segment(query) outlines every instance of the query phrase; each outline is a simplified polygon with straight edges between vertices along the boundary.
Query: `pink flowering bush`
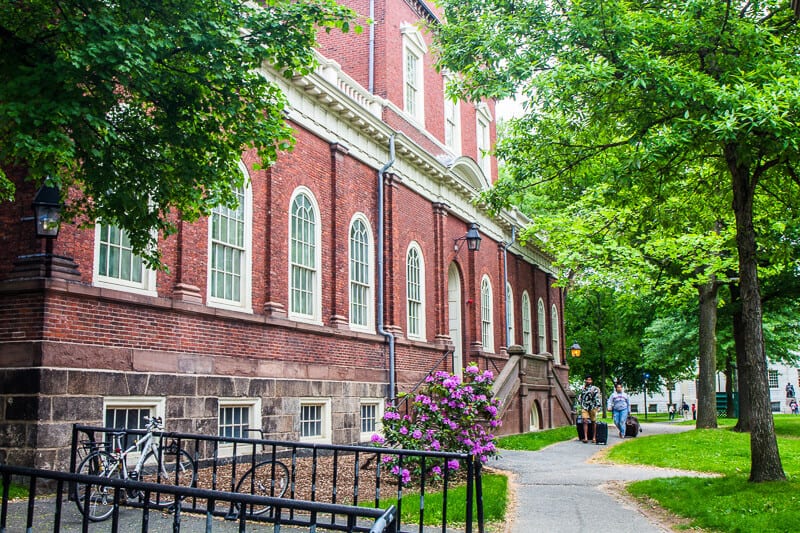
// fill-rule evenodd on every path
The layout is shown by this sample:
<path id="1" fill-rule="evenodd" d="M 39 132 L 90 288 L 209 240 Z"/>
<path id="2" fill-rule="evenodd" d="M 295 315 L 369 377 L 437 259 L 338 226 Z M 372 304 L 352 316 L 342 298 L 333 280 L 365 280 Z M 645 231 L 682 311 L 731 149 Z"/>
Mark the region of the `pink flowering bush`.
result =
<path id="1" fill-rule="evenodd" d="M 422 390 L 415 395 L 412 402 L 408 395 L 400 395 L 410 401 L 409 414 L 401 415 L 397 406 L 387 405 L 383 419 L 383 434 L 374 436 L 372 440 L 374 444 L 408 449 L 467 453 L 484 463 L 491 457 L 497 454 L 493 434 L 487 431 L 500 425 L 498 414 L 499 401 L 492 398 L 493 373 L 481 370 L 472 362 L 464 369 L 464 378 L 441 371 L 428 376 Z M 404 458 L 401 466 L 396 456 L 385 456 L 384 461 L 391 471 L 406 485 L 413 475 L 421 475 L 421 460 Z M 428 457 L 425 463 L 427 475 L 440 479 L 444 469 L 457 470 L 460 466 L 456 459 L 441 464 Z"/>

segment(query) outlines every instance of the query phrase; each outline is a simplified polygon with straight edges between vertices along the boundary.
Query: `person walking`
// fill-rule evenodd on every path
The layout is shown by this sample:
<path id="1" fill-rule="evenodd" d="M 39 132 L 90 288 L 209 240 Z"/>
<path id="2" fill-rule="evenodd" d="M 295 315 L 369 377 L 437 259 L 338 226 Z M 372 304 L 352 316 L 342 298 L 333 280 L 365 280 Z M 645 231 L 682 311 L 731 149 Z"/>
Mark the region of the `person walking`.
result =
<path id="1" fill-rule="evenodd" d="M 668 408 L 669 416 L 669 420 L 672 421 L 675 419 L 675 412 L 676 414 L 675 406 L 674 404 L 670 404 Z"/>
<path id="2" fill-rule="evenodd" d="M 791 414 L 797 415 L 798 413 L 798 402 L 794 399 L 792 399 L 789 405 L 789 406 L 791 410 Z"/>
<path id="3" fill-rule="evenodd" d="M 615 392 L 608 398 L 607 409 L 611 411 L 614 423 L 618 430 L 620 439 L 625 437 L 625 425 L 630 409 L 630 400 L 627 394 L 623 392 L 623 387 L 621 383 L 617 383 L 615 386 Z"/>
<path id="4" fill-rule="evenodd" d="M 586 375 L 584 386 L 580 393 L 578 402 L 581 409 L 581 413 L 583 424 L 583 437 L 582 442 L 587 443 L 589 436 L 588 431 L 589 421 L 591 421 L 592 433 L 592 442 L 596 442 L 596 421 L 597 411 L 601 406 L 601 397 L 599 388 L 593 385 L 593 379 L 591 375 Z"/>

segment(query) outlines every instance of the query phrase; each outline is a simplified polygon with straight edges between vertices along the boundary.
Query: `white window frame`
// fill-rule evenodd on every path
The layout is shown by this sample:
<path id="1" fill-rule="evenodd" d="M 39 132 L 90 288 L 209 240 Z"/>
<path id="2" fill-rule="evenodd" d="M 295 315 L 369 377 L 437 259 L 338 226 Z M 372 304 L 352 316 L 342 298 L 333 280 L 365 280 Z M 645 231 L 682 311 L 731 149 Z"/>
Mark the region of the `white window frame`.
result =
<path id="1" fill-rule="evenodd" d="M 307 187 L 298 187 L 293 193 L 289 202 L 288 215 L 288 279 L 287 306 L 289 319 L 321 325 L 321 317 L 321 241 L 322 231 L 319 205 L 314 194 Z M 294 235 L 292 231 L 293 219 L 293 209 L 295 201 L 301 194 L 309 200 L 314 217 L 314 247 L 312 251 L 314 260 L 313 268 L 300 264 L 295 264 L 292 260 L 294 245 Z M 296 310 L 293 304 L 293 270 L 295 266 L 308 270 L 313 276 L 311 283 L 311 314 Z"/>
<path id="2" fill-rule="evenodd" d="M 348 256 L 349 274 L 348 278 L 349 308 L 348 312 L 350 329 L 372 333 L 375 331 L 374 272 L 374 250 L 372 230 L 367 217 L 361 213 L 357 213 L 352 217 L 348 232 Z M 366 236 L 366 257 L 356 259 L 353 254 L 354 250 L 353 231 L 356 224 L 363 224 Z M 361 288 L 365 293 L 363 305 L 366 320 L 364 324 L 354 322 L 354 307 L 355 303 L 354 294 Z M 356 262 L 366 267 L 366 280 L 355 280 L 354 275 L 355 271 L 354 267 Z"/>
<path id="3" fill-rule="evenodd" d="M 262 410 L 261 398 L 235 397 L 218 397 L 217 420 L 217 436 L 221 436 L 219 421 L 221 411 L 226 408 L 248 407 L 249 411 L 249 418 L 248 423 L 249 429 L 261 429 L 261 414 Z M 233 442 L 220 442 L 218 452 L 221 457 L 229 457 L 233 455 Z M 249 455 L 253 450 L 252 446 L 238 444 L 236 447 L 237 455 Z M 261 434 L 257 432 L 245 432 L 240 438 L 261 438 Z M 256 453 L 261 451 L 260 446 L 257 446 Z"/>
<path id="4" fill-rule="evenodd" d="M 481 339 L 483 350 L 489 353 L 494 353 L 493 305 L 492 290 L 491 282 L 487 274 L 482 277 L 480 290 L 481 302 Z"/>
<path id="5" fill-rule="evenodd" d="M 768 383 L 770 389 L 780 389 L 780 378 L 778 370 L 772 369 L 768 369 Z"/>
<path id="6" fill-rule="evenodd" d="M 102 227 L 116 228 L 123 234 L 124 230 L 112 224 L 105 224 L 97 222 L 95 226 L 94 256 L 93 267 L 93 285 L 98 287 L 114 289 L 150 296 L 157 296 L 156 277 L 156 271 L 147 268 L 143 261 L 141 267 L 142 271 L 141 276 L 141 282 L 131 281 L 100 274 L 101 242 Z"/>
<path id="7" fill-rule="evenodd" d="M 426 340 L 426 302 L 425 297 L 426 293 L 425 276 L 425 260 L 420 245 L 414 241 L 409 244 L 406 253 L 405 269 L 406 277 L 406 327 L 408 339 Z M 411 299 L 417 296 L 413 294 L 412 279 L 408 276 L 411 265 L 409 261 L 413 250 L 418 260 L 418 276 L 419 292 L 418 299 Z M 412 311 L 416 308 L 418 312 L 418 317 L 412 317 Z M 416 319 L 417 331 L 412 331 L 412 325 Z"/>
<path id="8" fill-rule="evenodd" d="M 149 409 L 151 413 L 150 417 L 161 417 L 166 428 L 168 422 L 165 417 L 166 398 L 162 397 L 132 396 L 117 396 L 112 397 L 103 397 L 103 404 L 102 419 L 105 426 L 106 414 L 109 409 Z M 133 467 L 139 459 L 140 455 L 140 451 L 133 451 L 125 457 L 129 467 Z M 100 438 L 107 441 L 112 441 L 110 435 L 106 435 Z M 143 428 L 125 428 L 128 429 L 145 429 Z M 128 444 L 132 444 L 132 439 Z"/>
<path id="9" fill-rule="evenodd" d="M 477 161 L 485 176 L 487 181 L 491 182 L 492 173 L 492 164 L 490 152 L 491 148 L 491 132 L 490 127 L 492 120 L 488 107 L 485 103 L 481 103 L 476 106 L 476 130 L 477 152 Z"/>
<path id="10" fill-rule="evenodd" d="M 240 160 L 239 167 L 244 175 L 245 181 L 241 191 L 243 195 L 240 207 L 243 211 L 243 244 L 239 251 L 241 252 L 239 269 L 240 273 L 239 301 L 212 295 L 213 287 L 213 276 L 212 267 L 214 247 L 217 243 L 213 237 L 213 227 L 215 214 L 219 211 L 221 215 L 226 216 L 229 212 L 228 208 L 219 207 L 214 209 L 208 220 L 207 283 L 207 302 L 208 306 L 252 313 L 252 217 L 253 207 L 252 190 L 249 175 L 244 165 Z M 220 245 L 234 249 L 238 247 L 219 240 Z"/>
<path id="11" fill-rule="evenodd" d="M 320 443 L 330 444 L 332 441 L 331 398 L 301 398 L 297 415 L 298 425 L 298 437 L 301 442 Z M 302 415 L 302 410 L 304 406 L 319 406 L 322 408 L 321 421 L 321 434 L 317 436 L 302 436 L 302 429 L 303 420 Z"/>
<path id="12" fill-rule="evenodd" d="M 460 100 L 454 100 L 447 96 L 446 89 L 452 78 L 452 75 L 446 73 L 443 78 L 444 90 L 444 141 L 446 146 L 452 150 L 454 154 L 460 155 L 461 151 L 461 137 L 460 104 Z"/>
<path id="13" fill-rule="evenodd" d="M 523 291 L 521 306 L 522 305 L 521 313 L 522 315 L 522 344 L 526 354 L 533 354 L 532 335 L 531 308 L 530 297 L 527 291 Z"/>
<path id="14" fill-rule="evenodd" d="M 561 362 L 560 343 L 559 324 L 557 307 L 553 304 L 551 307 L 551 337 L 552 354 L 556 362 Z"/>
<path id="15" fill-rule="evenodd" d="M 505 300 L 506 306 L 506 315 L 508 346 L 515 344 L 515 332 L 514 309 L 514 302 L 513 291 L 510 283 L 506 283 L 506 296 Z"/>
<path id="16" fill-rule="evenodd" d="M 403 49 L 402 63 L 403 79 L 403 111 L 410 117 L 420 124 L 424 124 L 425 115 L 424 78 L 424 60 L 428 50 L 424 40 L 416 25 L 404 22 L 400 27 Z M 408 64 L 411 59 L 416 60 L 415 80 L 408 80 Z M 409 95 L 409 84 L 415 89 L 414 95 Z"/>
<path id="17" fill-rule="evenodd" d="M 537 304 L 538 347 L 539 353 L 544 353 L 547 347 L 546 340 L 546 315 L 545 306 L 543 300 L 539 297 Z"/>
<path id="18" fill-rule="evenodd" d="M 380 398 L 361 398 L 359 405 L 358 422 L 360 434 L 360 442 L 369 442 L 373 435 L 381 433 L 382 427 L 382 422 L 384 411 L 384 400 Z M 362 408 L 366 406 L 375 407 L 375 430 L 366 432 L 362 430 Z"/>

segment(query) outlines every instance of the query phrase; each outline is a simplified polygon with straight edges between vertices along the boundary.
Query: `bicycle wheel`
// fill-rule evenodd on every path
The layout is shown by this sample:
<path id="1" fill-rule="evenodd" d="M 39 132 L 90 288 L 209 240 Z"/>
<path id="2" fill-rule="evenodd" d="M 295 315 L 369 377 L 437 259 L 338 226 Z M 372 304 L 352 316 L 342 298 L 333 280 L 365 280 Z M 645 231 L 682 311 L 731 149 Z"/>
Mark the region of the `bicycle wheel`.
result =
<path id="1" fill-rule="evenodd" d="M 86 514 L 89 521 L 103 521 L 110 517 L 114 508 L 114 487 L 97 484 L 76 482 L 76 504 L 81 513 Z M 77 473 L 108 478 L 122 478 L 122 473 L 119 462 L 112 454 L 104 451 L 95 451 L 88 455 L 79 465 Z"/>
<path id="2" fill-rule="evenodd" d="M 289 480 L 289 471 L 285 464 L 279 461 L 266 461 L 256 465 L 245 473 L 237 484 L 236 492 L 250 495 L 273 497 L 282 497 L 288 488 Z M 247 511 L 249 515 L 260 515 L 268 511 L 272 506 L 247 505 Z"/>
<path id="3" fill-rule="evenodd" d="M 151 450 L 146 456 L 139 477 L 140 481 L 165 485 L 185 487 L 193 487 L 196 480 L 196 471 L 193 459 L 189 453 L 184 450 L 180 450 L 176 453 L 170 453 L 165 449 L 162 453 L 162 463 L 159 469 L 158 455 Z M 175 497 L 171 493 L 151 492 L 149 499 L 150 504 L 159 507 L 169 507 L 174 503 Z"/>

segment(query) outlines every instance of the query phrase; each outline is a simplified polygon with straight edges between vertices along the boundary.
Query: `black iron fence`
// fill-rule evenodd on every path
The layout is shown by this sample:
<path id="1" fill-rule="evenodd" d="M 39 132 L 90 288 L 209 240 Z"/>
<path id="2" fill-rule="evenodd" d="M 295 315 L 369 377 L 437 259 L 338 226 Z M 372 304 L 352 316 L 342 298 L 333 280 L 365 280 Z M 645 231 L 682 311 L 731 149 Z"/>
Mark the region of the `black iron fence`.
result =
<path id="1" fill-rule="evenodd" d="M 88 512 L 80 513 L 66 498 L 69 484 L 87 484 L 109 488 L 108 493 L 113 500 L 113 512 L 109 518 L 110 526 L 102 525 L 103 531 L 164 531 L 168 527 L 175 532 L 179 532 L 183 523 L 194 518 L 188 529 L 198 531 L 198 514 L 204 531 L 247 531 L 248 525 L 254 522 L 270 522 L 274 532 L 280 532 L 283 525 L 292 526 L 289 516 L 315 516 L 326 515 L 337 517 L 335 521 L 322 527 L 326 529 L 351 532 L 397 533 L 397 517 L 394 507 L 383 509 L 267 497 L 233 492 L 174 486 L 115 478 L 110 478 L 5 465 L 0 465 L 2 480 L 2 500 L 0 506 L 0 532 L 17 531 L 42 531 L 66 532 L 88 531 L 91 523 Z M 237 513 L 233 524 L 213 519 L 226 513 L 217 510 L 232 507 L 240 509 L 248 507 L 270 506 L 271 510 L 268 521 L 247 512 Z M 186 505 L 174 505 L 165 510 L 149 505 L 151 493 L 171 495 L 173 501 L 191 502 L 192 516 L 185 516 Z M 10 501 L 10 489 L 12 477 L 17 483 L 23 483 L 29 490 L 26 498 Z M 144 496 L 140 504 L 122 505 L 126 494 L 139 493 Z M 163 518 L 166 514 L 170 523 L 166 524 Z M 90 502 L 85 498 L 84 505 L 88 508 Z M 315 524 L 305 522 L 309 527 Z"/>
<path id="2" fill-rule="evenodd" d="M 254 512 L 262 507 L 250 506 L 249 519 L 276 524 L 276 517 L 285 525 L 352 531 L 340 526 L 352 517 L 370 516 L 349 511 L 341 515 L 321 509 L 329 505 L 380 511 L 381 515 L 391 506 L 399 518 L 407 501 L 402 496 L 413 494 L 415 520 L 404 525 L 397 519 L 396 530 L 400 533 L 439 531 L 443 533 L 459 530 L 471 533 L 476 525 L 479 533 L 484 533 L 483 503 L 480 462 L 470 455 L 459 453 L 431 452 L 386 448 L 303 443 L 249 438 L 234 438 L 170 432 L 156 433 L 166 450 L 174 454 L 191 456 L 197 476 L 189 488 L 230 494 L 235 493 L 276 499 L 284 503 L 268 512 Z M 75 472 L 88 453 L 108 447 L 107 435 L 117 430 L 102 427 L 74 425 L 70 471 Z M 181 496 L 177 509 L 178 513 L 207 514 L 232 519 L 240 519 L 233 496 L 226 499 L 227 509 L 220 508 L 221 498 L 200 497 L 174 486 L 175 493 Z M 448 500 L 456 497 L 453 488 L 464 485 L 465 517 L 455 526 L 448 517 Z M 146 433 L 139 430 L 126 430 L 121 443 L 123 448 Z M 431 475 L 432 466 L 458 462 L 458 469 L 440 468 L 441 475 Z M 278 507 L 286 513 L 279 517 L 274 516 Z M 208 508 L 210 501 L 216 502 L 213 510 Z M 287 501 L 303 505 L 286 505 Z M 431 503 L 434 493 L 436 504 Z"/>

